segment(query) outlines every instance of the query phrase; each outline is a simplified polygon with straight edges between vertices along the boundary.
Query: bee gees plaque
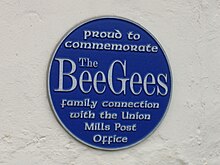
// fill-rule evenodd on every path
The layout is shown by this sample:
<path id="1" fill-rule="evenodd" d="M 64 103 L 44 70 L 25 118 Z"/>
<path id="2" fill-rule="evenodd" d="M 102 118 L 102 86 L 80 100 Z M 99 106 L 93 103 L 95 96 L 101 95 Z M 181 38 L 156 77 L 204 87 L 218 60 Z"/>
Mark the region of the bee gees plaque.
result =
<path id="1" fill-rule="evenodd" d="M 123 18 L 115 17 L 102 17 L 87 21 L 72 29 L 62 40 L 58 45 L 51 59 L 48 74 L 48 87 L 49 99 L 53 110 L 58 120 L 68 133 L 81 142 L 95 148 L 107 150 L 116 150 L 130 147 L 140 142 L 150 135 L 157 127 L 165 115 L 168 107 L 171 95 L 172 77 L 170 68 L 166 54 L 160 44 L 150 32 L 140 25 L 132 21 Z"/>

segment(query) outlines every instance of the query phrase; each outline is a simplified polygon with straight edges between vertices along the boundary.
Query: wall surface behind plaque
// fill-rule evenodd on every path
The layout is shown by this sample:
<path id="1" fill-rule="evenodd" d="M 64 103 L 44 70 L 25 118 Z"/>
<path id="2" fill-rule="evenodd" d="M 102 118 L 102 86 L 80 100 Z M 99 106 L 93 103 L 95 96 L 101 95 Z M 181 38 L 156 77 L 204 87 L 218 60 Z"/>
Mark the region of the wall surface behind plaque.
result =
<path id="1" fill-rule="evenodd" d="M 111 165 L 137 164 L 156 165 L 165 165 L 169 164 L 178 165 L 216 165 L 220 164 L 220 58 L 220 0 L 187 0 L 183 1 L 141 0 L 137 1 L 131 0 L 112 0 L 104 1 L 98 0 L 94 1 L 86 0 L 81 1 L 67 0 L 63 1 L 43 0 L 0 0 L 0 46 L 1 50 L 0 71 L 0 105 L 1 109 L 0 116 L 0 164 L 31 164 L 35 165 L 54 164 L 100 165 L 104 164 Z M 141 143 L 129 149 L 113 152 L 95 150 L 80 143 L 71 137 L 58 123 L 52 111 L 48 101 L 46 84 L 49 61 L 56 45 L 67 31 L 87 19 L 106 15 L 121 16 L 132 20 L 147 28 L 159 40 L 166 52 L 173 74 L 173 91 L 171 103 L 167 114 L 159 128 L 147 139 Z"/>

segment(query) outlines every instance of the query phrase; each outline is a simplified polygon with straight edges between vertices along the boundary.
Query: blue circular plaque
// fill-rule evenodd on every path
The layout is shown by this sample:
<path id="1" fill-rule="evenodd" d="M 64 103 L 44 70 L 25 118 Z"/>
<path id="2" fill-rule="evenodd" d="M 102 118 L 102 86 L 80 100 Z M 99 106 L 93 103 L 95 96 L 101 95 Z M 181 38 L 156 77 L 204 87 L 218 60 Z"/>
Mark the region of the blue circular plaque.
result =
<path id="1" fill-rule="evenodd" d="M 172 80 L 170 68 L 164 51 L 159 43 L 150 32 L 138 24 L 126 19 L 111 17 L 109 18 L 98 18 L 85 22 L 71 30 L 58 45 L 50 63 L 48 77 L 48 92 L 53 111 L 61 124 L 72 136 L 81 142 L 95 148 L 107 150 L 116 150 L 126 148 L 134 145 L 140 142 L 153 132 L 157 127 L 165 115 L 169 102 L 171 94 Z"/>

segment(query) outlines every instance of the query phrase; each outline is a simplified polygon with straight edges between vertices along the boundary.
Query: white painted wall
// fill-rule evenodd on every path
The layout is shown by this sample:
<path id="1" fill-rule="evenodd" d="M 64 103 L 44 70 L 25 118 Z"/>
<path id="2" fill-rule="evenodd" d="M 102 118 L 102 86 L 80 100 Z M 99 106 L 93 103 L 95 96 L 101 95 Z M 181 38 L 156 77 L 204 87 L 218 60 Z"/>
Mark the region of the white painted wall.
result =
<path id="1" fill-rule="evenodd" d="M 145 165 L 220 165 L 220 160 L 220 32 L 220 0 L 186 0 L 182 1 L 176 0 L 110 0 L 106 1 L 102 0 L 85 0 L 81 1 L 71 0 L 60 1 L 56 0 L 0 0 L 0 108 L 0 164 L 14 164 L 18 165 L 29 164 L 49 164 L 53 165 L 62 164 L 82 165 L 86 164 L 95 165 L 118 165 L 138 164 Z M 124 150 L 113 152 L 92 149 L 80 143 L 71 137 L 58 123 L 52 111 L 48 101 L 46 86 L 47 70 L 54 48 L 66 32 L 76 25 L 90 18 L 106 15 L 112 15 L 125 17 L 139 23 L 148 29 L 160 41 L 168 56 L 173 74 L 173 95 L 167 115 L 160 126 L 148 139 L 134 147 Z"/>

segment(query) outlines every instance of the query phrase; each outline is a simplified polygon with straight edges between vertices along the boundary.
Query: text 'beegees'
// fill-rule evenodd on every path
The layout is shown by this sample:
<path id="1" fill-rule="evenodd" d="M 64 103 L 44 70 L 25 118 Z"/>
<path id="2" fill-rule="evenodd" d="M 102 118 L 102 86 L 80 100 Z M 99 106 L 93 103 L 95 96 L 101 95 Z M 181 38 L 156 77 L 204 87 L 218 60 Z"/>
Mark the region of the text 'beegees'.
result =
<path id="1" fill-rule="evenodd" d="M 103 71 L 97 71 L 93 77 L 89 70 L 90 68 L 85 68 L 85 70 L 81 72 L 79 77 L 73 75 L 77 72 L 77 65 L 73 60 L 65 58 L 55 58 L 59 65 L 58 78 L 58 87 L 53 91 L 62 92 L 71 92 L 75 90 L 78 86 L 81 91 L 86 94 L 91 92 L 93 90 L 98 94 L 103 94 L 108 87 L 112 93 L 116 95 L 120 95 L 121 94 L 126 95 L 128 89 L 134 95 L 138 95 L 144 92 L 147 96 L 158 95 L 163 96 L 167 95 L 168 91 L 168 85 L 167 87 L 168 79 L 168 75 L 164 73 L 158 73 L 156 76 L 152 73 L 147 73 L 142 77 L 140 73 L 136 72 L 132 73 L 131 76 L 127 77 L 127 61 L 115 60 L 111 63 L 107 72 L 107 76 Z M 64 89 L 65 80 L 67 80 L 63 77 L 68 77 L 71 83 L 66 88 L 66 85 Z M 115 67 L 117 67 L 117 73 L 119 68 L 120 68 L 119 72 L 122 74 L 119 77 L 112 73 L 116 72 L 115 71 Z M 65 65 L 70 65 L 71 67 L 69 72 L 64 72 Z M 116 90 L 115 83 L 119 83 L 121 88 Z"/>

